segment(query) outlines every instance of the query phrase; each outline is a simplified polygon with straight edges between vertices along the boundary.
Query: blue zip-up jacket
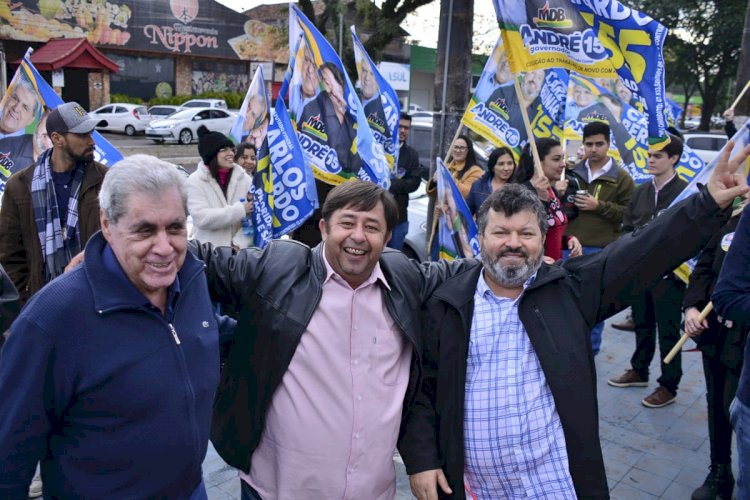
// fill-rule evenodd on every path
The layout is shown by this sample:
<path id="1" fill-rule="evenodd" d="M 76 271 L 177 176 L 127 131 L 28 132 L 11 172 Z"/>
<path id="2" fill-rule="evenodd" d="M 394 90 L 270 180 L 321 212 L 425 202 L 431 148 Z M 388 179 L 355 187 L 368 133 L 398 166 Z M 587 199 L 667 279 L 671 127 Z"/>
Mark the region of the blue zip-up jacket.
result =
<path id="1" fill-rule="evenodd" d="M 744 326 L 750 325 L 750 213 L 745 208 L 737 225 L 731 245 L 724 259 L 718 279 L 711 298 L 717 314 Z M 746 341 L 743 366 L 736 396 L 744 404 L 750 406 L 750 341 Z"/>
<path id="2" fill-rule="evenodd" d="M 203 264 L 188 253 L 178 276 L 179 292 L 174 301 L 171 323 L 136 290 L 116 263 L 118 273 L 108 272 L 104 257 L 106 242 L 99 232 L 87 243 L 84 264 L 54 280 L 32 297 L 13 326 L 0 356 L 0 498 L 25 498 L 37 461 L 41 460 L 45 498 L 189 498 L 202 481 L 201 465 L 207 450 L 212 404 L 219 377 L 218 329 L 209 298 Z"/>

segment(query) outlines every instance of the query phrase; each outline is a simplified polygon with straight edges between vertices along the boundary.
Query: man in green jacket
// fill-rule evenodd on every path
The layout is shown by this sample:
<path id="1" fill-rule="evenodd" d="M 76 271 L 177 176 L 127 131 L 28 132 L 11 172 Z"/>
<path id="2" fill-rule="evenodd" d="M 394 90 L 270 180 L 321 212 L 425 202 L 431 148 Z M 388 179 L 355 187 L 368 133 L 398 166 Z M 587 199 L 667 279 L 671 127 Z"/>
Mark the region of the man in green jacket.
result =
<path id="1" fill-rule="evenodd" d="M 607 154 L 610 147 L 610 126 L 603 122 L 594 121 L 587 124 L 583 129 L 583 142 L 586 158 L 567 173 L 570 181 L 566 198 L 573 196 L 579 214 L 569 222 L 566 234 L 577 237 L 583 248 L 583 254 L 597 253 L 620 236 L 623 214 L 630 201 L 635 185 L 630 175 L 611 158 Z M 593 353 L 598 354 L 601 344 L 603 323 L 597 323 L 591 331 Z"/>

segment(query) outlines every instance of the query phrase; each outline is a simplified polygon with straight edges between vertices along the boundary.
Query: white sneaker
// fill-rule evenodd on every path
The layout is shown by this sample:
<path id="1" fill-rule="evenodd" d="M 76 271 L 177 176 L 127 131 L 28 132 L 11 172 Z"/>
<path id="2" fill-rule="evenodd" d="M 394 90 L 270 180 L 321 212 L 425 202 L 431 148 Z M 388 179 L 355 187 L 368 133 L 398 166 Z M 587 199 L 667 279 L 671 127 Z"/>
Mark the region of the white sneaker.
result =
<path id="1" fill-rule="evenodd" d="M 43 488 L 41 476 L 39 469 L 38 468 L 35 475 L 33 478 L 31 483 L 29 487 L 28 496 L 30 498 L 37 498 L 42 496 Z"/>

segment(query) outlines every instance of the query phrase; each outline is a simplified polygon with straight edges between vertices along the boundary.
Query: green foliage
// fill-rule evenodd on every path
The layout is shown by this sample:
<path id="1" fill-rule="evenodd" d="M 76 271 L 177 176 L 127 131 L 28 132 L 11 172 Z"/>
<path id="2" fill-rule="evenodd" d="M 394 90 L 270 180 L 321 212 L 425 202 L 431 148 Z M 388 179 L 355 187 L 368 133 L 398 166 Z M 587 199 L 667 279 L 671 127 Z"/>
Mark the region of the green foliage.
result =
<path id="1" fill-rule="evenodd" d="M 339 14 L 343 13 L 343 52 L 340 56 L 352 81 L 358 80 L 349 26 L 353 24 L 357 27 L 357 33 L 363 41 L 366 50 L 376 63 L 380 61 L 382 51 L 392 40 L 401 35 L 401 25 L 407 16 L 421 6 L 432 2 L 434 0 L 384 0 L 377 6 L 372 0 L 321 0 L 324 6 L 323 10 L 316 17 L 311 0 L 299 0 L 299 8 L 327 38 L 333 47 L 338 52 Z M 369 37 L 361 36 L 368 32 Z"/>
<path id="2" fill-rule="evenodd" d="M 664 46 L 666 66 L 665 82 L 682 88 L 684 94 L 689 95 L 697 90 L 703 99 L 702 116 L 703 128 L 707 127 L 710 116 L 721 109 L 715 109 L 728 102 L 728 82 L 733 79 L 737 69 L 747 0 L 681 0 L 677 2 L 666 2 L 662 0 L 635 0 L 631 5 L 658 20 L 670 30 Z"/>
<path id="3" fill-rule="evenodd" d="M 110 103 L 123 103 L 140 104 L 144 104 L 144 100 L 138 97 L 130 96 L 124 94 L 110 94 Z"/>

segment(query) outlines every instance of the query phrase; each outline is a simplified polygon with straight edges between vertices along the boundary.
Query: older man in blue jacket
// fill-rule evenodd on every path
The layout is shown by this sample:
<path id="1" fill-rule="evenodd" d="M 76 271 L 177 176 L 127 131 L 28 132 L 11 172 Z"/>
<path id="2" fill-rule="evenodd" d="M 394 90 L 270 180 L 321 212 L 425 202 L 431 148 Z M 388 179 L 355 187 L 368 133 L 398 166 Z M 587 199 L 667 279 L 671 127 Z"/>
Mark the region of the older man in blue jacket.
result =
<path id="1" fill-rule="evenodd" d="M 46 498 L 207 498 L 200 468 L 207 448 L 212 403 L 219 376 L 218 331 L 208 294 L 203 264 L 187 253 L 186 198 L 184 179 L 173 166 L 152 157 L 137 155 L 120 162 L 108 172 L 100 192 L 101 230 L 87 244 L 83 265 L 49 283 L 31 299 L 13 325 L 0 357 L 0 498 L 25 498 L 36 463 L 40 460 Z"/>

